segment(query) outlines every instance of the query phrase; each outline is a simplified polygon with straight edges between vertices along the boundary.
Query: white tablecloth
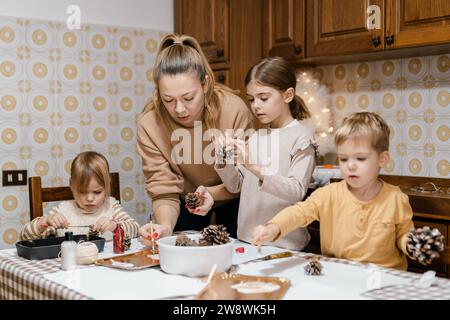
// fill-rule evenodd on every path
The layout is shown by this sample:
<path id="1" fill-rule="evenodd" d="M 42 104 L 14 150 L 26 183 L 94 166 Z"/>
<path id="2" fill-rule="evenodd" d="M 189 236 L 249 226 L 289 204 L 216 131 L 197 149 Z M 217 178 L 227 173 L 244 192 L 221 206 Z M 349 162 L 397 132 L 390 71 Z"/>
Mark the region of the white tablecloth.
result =
<path id="1" fill-rule="evenodd" d="M 350 261 L 330 258 L 320 258 L 323 266 L 323 274 L 319 276 L 309 276 L 304 273 L 304 268 L 311 254 L 299 253 L 293 257 L 267 261 L 253 262 L 239 266 L 238 274 L 283 277 L 290 279 L 291 285 L 283 299 L 361 299 L 384 298 L 380 287 L 394 288 L 402 286 L 411 289 L 411 283 L 421 277 L 417 274 L 382 268 Z M 68 287 L 89 297 L 96 299 L 157 299 L 180 295 L 196 295 L 205 285 L 205 279 L 192 278 L 166 274 L 157 268 L 153 268 L 136 271 L 127 271 L 95 266 L 70 272 L 61 271 L 44 275 L 46 279 Z M 238 241 L 234 247 L 245 247 L 245 253 L 233 252 L 233 264 L 237 264 L 269 254 L 286 250 L 270 246 L 262 247 L 261 255 L 258 255 L 256 247 Z M 444 298 L 450 299 L 450 281 L 441 278 L 441 286 L 427 289 L 431 294 L 427 298 Z M 134 243 L 134 250 L 139 249 L 139 245 Z M 106 246 L 105 252 L 111 249 Z"/>

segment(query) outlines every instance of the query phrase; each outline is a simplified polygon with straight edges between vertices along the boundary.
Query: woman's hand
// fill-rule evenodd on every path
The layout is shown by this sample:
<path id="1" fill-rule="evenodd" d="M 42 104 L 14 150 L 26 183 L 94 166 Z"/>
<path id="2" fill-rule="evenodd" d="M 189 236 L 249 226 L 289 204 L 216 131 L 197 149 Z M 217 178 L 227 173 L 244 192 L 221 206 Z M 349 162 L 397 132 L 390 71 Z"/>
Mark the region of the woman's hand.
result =
<path id="1" fill-rule="evenodd" d="M 188 208 L 186 209 L 191 213 L 197 215 L 204 216 L 209 212 L 214 204 L 214 200 L 212 196 L 209 192 L 206 187 L 202 186 L 199 186 L 195 192 L 200 199 L 201 203 L 201 205 L 194 209 Z"/>
<path id="2" fill-rule="evenodd" d="M 252 237 L 251 243 L 255 245 L 261 245 L 262 242 L 272 241 L 281 233 L 280 229 L 277 224 L 269 223 L 271 224 L 264 225 L 260 225 L 255 228 L 253 232 Z"/>
<path id="3" fill-rule="evenodd" d="M 98 232 L 101 233 L 108 231 L 114 232 L 114 231 L 117 226 L 117 222 L 107 217 L 103 216 L 97 220 L 93 226 L 93 230 Z"/>
<path id="4" fill-rule="evenodd" d="M 140 234 L 139 240 L 143 245 L 147 246 L 151 246 L 153 241 L 155 241 L 160 238 L 168 236 L 170 236 L 172 233 L 170 229 L 167 226 L 158 224 L 153 224 L 153 234 L 151 234 L 151 227 L 150 223 L 143 225 L 139 230 L 139 236 Z"/>
<path id="5" fill-rule="evenodd" d="M 44 217 L 39 221 L 39 225 L 40 231 L 44 230 L 48 227 L 61 228 L 65 229 L 69 227 L 69 223 L 66 217 L 60 213 L 56 213 L 54 214 L 48 215 Z"/>

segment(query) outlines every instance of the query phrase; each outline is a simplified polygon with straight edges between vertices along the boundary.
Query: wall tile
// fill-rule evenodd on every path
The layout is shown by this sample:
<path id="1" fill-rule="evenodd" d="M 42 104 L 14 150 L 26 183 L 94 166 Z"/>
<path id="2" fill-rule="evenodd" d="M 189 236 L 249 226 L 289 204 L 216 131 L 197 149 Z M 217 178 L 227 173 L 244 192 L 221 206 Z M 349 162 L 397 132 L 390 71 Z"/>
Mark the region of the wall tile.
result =
<path id="1" fill-rule="evenodd" d="M 110 162 L 111 171 L 118 171 L 121 179 L 121 191 L 125 196 L 123 203 L 126 210 L 142 224 L 147 222 L 151 211 L 151 202 L 145 190 L 140 158 L 136 151 L 136 119 L 153 90 L 152 69 L 160 39 L 168 32 L 160 31 L 84 24 L 80 30 L 68 30 L 64 24 L 59 22 L 4 17 L 0 17 L 0 167 L 4 169 L 28 169 L 29 176 L 42 175 L 44 185 L 53 186 L 68 185 L 71 160 L 81 151 L 95 150 L 104 154 Z M 28 192 L 26 187 L 13 187 L 0 189 L 0 248 L 12 247 L 17 240 L 22 225 L 29 220 Z M 56 203 L 50 203 L 44 206 L 44 211 L 50 210 Z"/>
<path id="2" fill-rule="evenodd" d="M 450 54 L 443 55 L 387 60 L 371 62 L 325 66 L 319 66 L 317 74 L 323 75 L 322 82 L 331 88 L 332 112 L 338 126 L 344 117 L 353 112 L 366 111 L 376 112 L 385 118 L 393 132 L 390 143 L 390 149 L 392 161 L 388 169 L 382 172 L 389 174 L 416 175 L 449 178 L 449 163 L 450 145 L 449 141 L 450 115 L 449 111 L 450 99 Z"/>

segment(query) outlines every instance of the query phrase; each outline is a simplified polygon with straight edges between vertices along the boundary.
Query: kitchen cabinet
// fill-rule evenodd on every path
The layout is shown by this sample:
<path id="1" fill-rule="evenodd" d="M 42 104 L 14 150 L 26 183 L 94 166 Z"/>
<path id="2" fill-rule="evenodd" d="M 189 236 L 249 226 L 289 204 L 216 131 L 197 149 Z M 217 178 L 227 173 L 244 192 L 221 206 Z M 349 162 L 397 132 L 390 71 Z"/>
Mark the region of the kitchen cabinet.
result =
<path id="1" fill-rule="evenodd" d="M 398 48 L 420 46 L 447 43 L 450 41 L 450 1 L 446 0 L 386 0 L 386 7 L 387 13 L 386 22 L 386 39 L 393 39 L 387 46 L 389 48 Z"/>
<path id="2" fill-rule="evenodd" d="M 226 66 L 229 62 L 229 1 L 225 0 L 174 0 L 175 26 L 175 31 L 180 34 L 188 34 L 195 37 L 200 44 L 209 62 L 214 64 L 221 63 Z"/>
<path id="3" fill-rule="evenodd" d="M 376 51 L 384 49 L 383 34 L 384 27 L 380 30 L 368 30 L 366 23 L 367 20 L 366 15 L 368 1 L 360 0 L 307 0 L 306 25 L 307 57 L 311 57 Z M 385 5 L 384 0 L 375 0 L 370 2 L 371 5 L 378 5 L 380 10 L 381 27 L 384 23 L 384 13 Z"/>
<path id="4" fill-rule="evenodd" d="M 230 71 L 228 70 L 215 70 L 214 72 L 215 80 L 216 82 L 229 86 L 229 77 Z"/>
<path id="5" fill-rule="evenodd" d="M 305 0 L 263 0 L 262 15 L 263 27 L 263 35 L 262 39 L 263 51 L 263 56 L 281 56 L 295 64 L 305 57 Z"/>
<path id="6" fill-rule="evenodd" d="M 354 55 L 364 53 L 376 53 L 382 51 L 383 54 L 372 55 L 369 57 L 382 58 L 442 53 L 448 52 L 450 37 L 450 1 L 446 0 L 373 0 L 369 1 L 363 0 L 306 0 L 306 43 L 307 47 L 306 58 L 310 58 L 342 55 Z M 379 21 L 379 29 L 376 25 L 368 30 L 367 21 Z M 379 16 L 374 10 L 367 11 L 369 5 L 378 6 L 379 10 Z M 401 49 L 404 48 L 413 48 L 417 50 L 408 50 L 398 51 L 390 49 Z M 427 46 L 436 46 L 431 48 L 423 48 Z"/>
<path id="7" fill-rule="evenodd" d="M 224 84 L 235 90 L 239 90 L 243 98 L 245 94 L 244 78 L 251 66 L 260 61 L 262 57 L 261 35 L 262 4 L 260 0 L 174 0 L 175 32 L 179 34 L 187 34 L 196 38 L 199 42 L 214 72 L 216 81 Z"/>

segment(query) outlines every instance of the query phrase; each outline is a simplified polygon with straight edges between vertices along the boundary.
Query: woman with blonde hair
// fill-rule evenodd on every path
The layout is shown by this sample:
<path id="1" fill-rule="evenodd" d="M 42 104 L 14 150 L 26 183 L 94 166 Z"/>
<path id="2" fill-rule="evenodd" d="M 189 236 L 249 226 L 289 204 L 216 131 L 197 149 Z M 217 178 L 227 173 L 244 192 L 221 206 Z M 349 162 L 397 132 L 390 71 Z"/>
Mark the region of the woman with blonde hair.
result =
<path id="1" fill-rule="evenodd" d="M 214 209 L 217 223 L 226 226 L 231 236 L 236 236 L 238 208 L 239 204 L 238 195 L 228 193 L 214 169 L 214 148 L 213 139 L 207 132 L 241 132 L 252 127 L 252 114 L 243 101 L 228 88 L 215 82 L 212 70 L 198 42 L 190 36 L 170 34 L 162 39 L 153 70 L 153 77 L 155 88 L 152 99 L 145 107 L 138 120 L 137 137 L 137 149 L 142 158 L 143 172 L 146 178 L 146 189 L 152 200 L 153 213 L 157 223 L 154 227 L 154 232 L 160 236 L 166 236 L 177 230 L 200 230 L 210 224 L 211 210 L 204 216 L 190 214 L 184 203 L 184 197 L 187 193 L 194 192 L 201 186 L 205 186 L 216 202 Z M 152 238 L 149 224 L 142 226 L 140 232 L 143 240 Z"/>

